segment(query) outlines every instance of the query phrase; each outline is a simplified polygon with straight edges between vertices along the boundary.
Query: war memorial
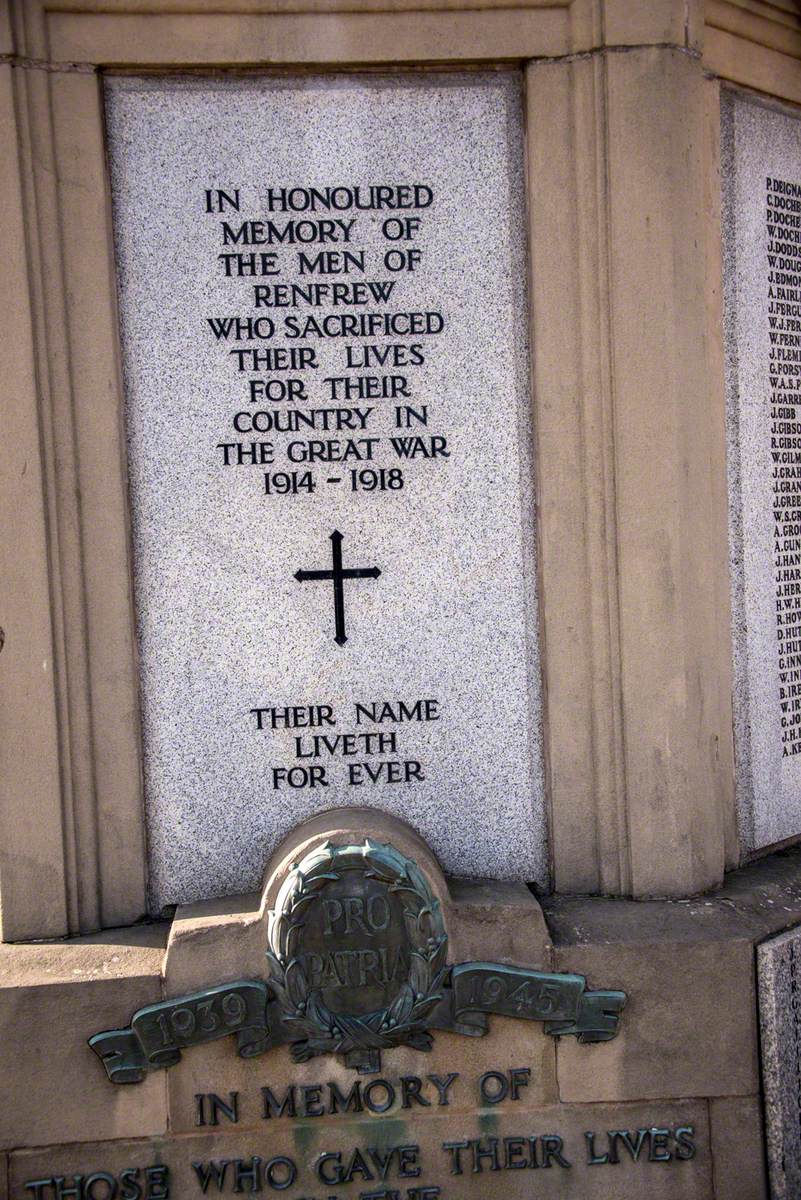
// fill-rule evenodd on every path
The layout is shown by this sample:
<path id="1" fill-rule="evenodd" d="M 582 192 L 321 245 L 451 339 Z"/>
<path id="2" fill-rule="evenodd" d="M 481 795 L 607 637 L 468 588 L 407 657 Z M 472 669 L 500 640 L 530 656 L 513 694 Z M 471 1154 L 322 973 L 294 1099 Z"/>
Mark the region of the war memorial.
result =
<path id="1" fill-rule="evenodd" d="M 0 1200 L 195 1200 L 257 1193 L 297 1200 L 793 1200 L 801 1196 L 801 7 L 791 0 L 5 0 L 0 3 L 1 266 L 4 284 L 0 490 Z"/>

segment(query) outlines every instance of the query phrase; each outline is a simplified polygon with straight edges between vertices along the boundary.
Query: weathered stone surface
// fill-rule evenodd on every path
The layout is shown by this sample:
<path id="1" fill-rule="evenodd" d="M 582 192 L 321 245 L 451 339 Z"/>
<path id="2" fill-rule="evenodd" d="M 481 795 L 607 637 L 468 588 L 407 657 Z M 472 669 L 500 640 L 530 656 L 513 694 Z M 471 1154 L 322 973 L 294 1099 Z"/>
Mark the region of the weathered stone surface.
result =
<path id="1" fill-rule="evenodd" d="M 448 939 L 447 962 L 498 961 L 551 971 L 551 945 L 540 905 L 525 885 L 509 883 L 458 883 L 451 892 L 431 851 L 412 829 L 397 819 L 375 810 L 342 810 L 317 816 L 297 828 L 278 846 L 266 870 L 262 896 L 243 897 L 241 906 L 212 901 L 179 909 L 173 922 L 165 965 L 165 992 L 171 997 L 215 983 L 243 978 L 270 978 L 267 960 L 269 917 L 289 872 L 308 857 L 329 846 L 390 844 L 418 866 L 439 902 Z M 397 1084 L 402 1075 L 464 1073 L 525 1066 L 530 1072 L 529 1103 L 547 1104 L 556 1101 L 555 1040 L 544 1032 L 542 1022 L 515 1021 L 492 1015 L 489 1034 L 482 1038 L 466 1038 L 435 1030 L 432 1053 L 421 1054 L 404 1045 L 390 1050 L 380 1073 Z M 237 1057 L 229 1040 L 185 1050 L 181 1062 L 167 1073 L 171 1130 L 192 1130 L 195 1094 L 208 1091 L 245 1096 L 252 1090 L 253 1062 Z M 258 1061 L 259 1078 L 278 1094 L 294 1083 L 299 1087 L 330 1078 L 347 1091 L 355 1076 L 331 1056 L 294 1064 L 285 1045 Z M 240 1122 L 260 1121 L 259 1109 L 243 1099 Z M 462 1095 L 457 1104 L 470 1105 Z"/>
<path id="2" fill-rule="evenodd" d="M 161 970 L 167 931 L 163 925 L 106 932 L 67 943 L 0 947 L 0 1071 L 5 1099 L 0 1120 L 0 1148 L 160 1134 L 166 1129 L 166 1078 L 159 1071 L 136 1087 L 116 1087 L 108 1083 L 103 1067 L 87 1045 L 87 1039 L 99 1030 L 116 1028 L 136 1009 L 161 998 Z"/>
<path id="3" fill-rule="evenodd" d="M 538 542 L 547 709 L 546 735 L 556 891 L 586 894 L 689 895 L 720 883 L 733 816 L 726 482 L 712 467 L 724 459 L 722 397 L 708 354 L 717 276 L 706 263 L 704 248 L 721 238 L 709 192 L 720 184 L 708 166 L 708 131 L 719 126 L 719 106 L 710 122 L 705 92 L 715 91 L 689 54 L 632 47 L 627 53 L 527 64 L 533 370 L 538 448 Z M 661 4 L 604 4 L 604 31 L 657 25 L 669 10 Z M 603 171 L 599 172 L 598 86 L 603 78 Z M 697 11 L 689 16 L 692 39 L 700 34 Z M 571 24 L 582 19 L 572 4 Z"/>
<path id="4" fill-rule="evenodd" d="M 5 1146 L 13 1147 L 99 1140 L 106 1148 L 97 1169 L 115 1161 L 110 1142 L 134 1129 L 157 1141 L 166 1128 L 191 1142 L 200 1118 L 215 1135 L 249 1139 L 251 1152 L 260 1153 L 268 1129 L 267 1157 L 276 1145 L 322 1144 L 315 1130 L 350 1133 L 354 1121 L 386 1140 L 409 1138 L 442 1149 L 417 1131 L 451 1120 L 455 1136 L 515 1135 L 509 1122 L 525 1118 L 525 1135 L 544 1130 L 563 1134 L 576 1114 L 584 1114 L 580 1131 L 631 1128 L 635 1118 L 653 1127 L 671 1123 L 675 1096 L 711 1097 L 713 1156 L 720 1200 L 738 1180 L 749 1200 L 759 1196 L 759 1121 L 756 1078 L 752 940 L 801 915 L 796 850 L 752 865 L 732 876 L 722 892 L 688 903 L 551 899 L 546 902 L 554 944 L 553 959 L 541 936 L 542 917 L 535 899 L 506 884 L 497 903 L 486 885 L 460 884 L 446 901 L 465 923 L 459 954 L 586 972 L 590 987 L 625 987 L 630 993 L 616 1040 L 603 1046 L 579 1046 L 571 1037 L 554 1044 L 540 1023 L 489 1016 L 489 1035 L 479 1040 L 436 1031 L 429 1055 L 404 1046 L 385 1051 L 379 1073 L 358 1076 L 333 1055 L 294 1065 L 285 1046 L 256 1059 L 239 1059 L 232 1038 L 186 1048 L 179 1063 L 132 1086 L 113 1086 L 85 1041 L 93 1033 L 126 1025 L 135 1008 L 158 997 L 166 927 L 150 927 L 71 942 L 3 948 L 4 987 L 0 988 L 1 1070 L 16 1099 L 1 1121 Z M 257 895 L 230 911 L 220 902 L 195 906 L 193 918 L 180 913 L 167 961 L 180 948 L 163 990 L 169 996 L 225 980 L 260 975 L 265 933 Z M 380 1078 L 396 1091 L 380 1126 L 375 1113 L 330 1112 L 334 1084 L 345 1098 L 357 1082 L 361 1091 Z M 522 1071 L 519 1098 L 477 1108 L 478 1082 L 484 1072 Z M 608 1198 L 636 1164 L 593 1166 L 585 1194 Z M 264 1088 L 270 1088 L 279 1108 L 289 1093 L 298 1117 L 263 1117 Z M 216 1127 L 211 1127 L 211 1093 L 238 1110 L 235 1126 L 218 1110 Z M 81 1099 L 69 1105 L 51 1084 L 54 1070 Z M 558 1172 L 555 1167 L 535 1177 L 561 1196 Z M 453 1074 L 446 1108 L 437 1103 L 437 1085 Z M 691 1195 L 711 1195 L 708 1171 Z M 402 840 L 385 816 L 383 837 Z M 490 1181 L 513 1178 L 509 1171 L 486 1174 Z M 563 1177 L 584 1184 L 576 1165 Z M 414 1099 L 416 1078 L 429 1106 Z M 200 965 L 197 975 L 188 969 L 194 955 Z M 322 1105 L 326 1116 L 311 1116 Z"/>
<path id="5" fill-rule="evenodd" d="M 761 944 L 757 951 L 763 1082 L 767 1131 L 767 1144 L 771 1194 L 777 1200 L 790 1200 L 801 1192 L 801 930 L 795 929 Z"/>
<path id="6" fill-rule="evenodd" d="M 257 886 L 269 851 L 298 820 L 324 808 L 359 802 L 404 816 L 428 839 L 449 874 L 526 880 L 547 878 L 541 774 L 523 230 L 522 119 L 518 77 L 497 71 L 486 75 L 225 80 L 110 80 L 107 95 L 129 442 L 153 907 L 244 891 Z M 432 203 L 398 209 L 289 208 L 267 188 L 430 187 Z M 331 580 L 296 579 L 296 572 L 331 570 L 339 532 L 343 566 L 381 574 L 343 581 L 347 644 L 337 644 Z M 434 701 L 426 719 L 364 719 L 356 705 Z M 355 279 L 394 286 L 391 296 L 331 300 L 331 284 L 352 289 Z M 328 705 L 326 719 L 291 728 L 267 710 Z M 206 322 L 228 316 L 270 320 L 238 341 Z M 207 188 L 239 189 L 239 211 L 205 212 Z M 316 365 L 267 365 L 266 352 L 312 349 Z M 401 391 L 360 399 L 352 392 L 361 378 L 387 387 L 393 369 Z M 290 379 L 304 388 L 289 402 L 249 391 Z M 239 464 L 235 445 L 271 445 L 264 462 Z M 386 264 L 393 247 L 423 255 L 401 273 Z M 391 438 L 420 433 L 415 459 L 404 458 Z M 400 317 L 397 331 L 381 323 L 381 313 L 435 313 L 434 319 Z M 318 735 L 353 735 L 355 749 L 312 742 Z M 289 287 L 328 288 L 322 299 L 299 299 Z M 336 323 L 324 336 L 306 330 L 306 318 Z M 255 276 L 226 257 L 256 254 Z M 296 493 L 278 494 L 290 470 L 300 479 Z M 364 269 L 342 261 L 342 253 L 365 251 Z M 404 403 L 427 409 L 405 428 Z M 340 324 L 379 316 L 375 331 Z M 420 220 L 397 239 L 396 219 Z M 475 836 L 491 811 L 492 836 Z M 387 760 L 373 784 L 365 768 Z M 363 740 L 383 734 L 382 749 Z M 249 429 L 255 411 L 263 428 Z"/>
<path id="7" fill-rule="evenodd" d="M 574 970 L 607 987 L 624 989 L 629 997 L 617 1038 L 605 1044 L 587 1047 L 574 1046 L 570 1038 L 561 1039 L 556 1053 L 560 1098 L 572 1102 L 623 1100 L 661 1095 L 702 1095 L 751 1094 L 759 1088 L 755 983 L 753 961 L 753 931 L 732 905 L 710 898 L 684 903 L 557 899 L 544 900 L 544 908 L 554 942 L 554 970 Z M 592 1055 L 589 1065 L 582 1052 Z"/>
<path id="8" fill-rule="evenodd" d="M 743 869 L 730 879 L 724 892 L 689 903 L 551 900 L 546 903 L 555 945 L 553 960 L 542 938 L 538 904 L 507 884 L 497 905 L 484 885 L 460 884 L 445 902 L 466 921 L 461 952 L 483 958 L 504 958 L 512 945 L 515 959 L 548 969 L 576 969 L 588 974 L 590 986 L 629 988 L 629 1001 L 614 1043 L 583 1047 L 564 1037 L 556 1046 L 540 1024 L 490 1016 L 488 1036 L 474 1040 L 435 1030 L 433 1051 L 427 1055 L 403 1046 L 385 1052 L 379 1073 L 359 1076 L 331 1055 L 294 1065 L 285 1046 L 256 1059 L 239 1059 L 231 1038 L 185 1049 L 180 1063 L 133 1086 L 113 1086 L 84 1042 L 89 1033 L 126 1024 L 135 1007 L 158 994 L 155 988 L 111 994 L 145 960 L 155 979 L 163 959 L 164 928 L 133 931 L 108 954 L 107 935 L 72 943 L 7 948 L 7 969 L 17 982 L 18 1009 L 34 1017 L 4 1029 L 4 1074 L 20 1099 L 10 1119 L 9 1147 L 94 1140 L 86 1135 L 97 1130 L 98 1146 L 61 1148 L 15 1157 L 14 1197 L 25 1180 L 168 1162 L 176 1195 L 200 1194 L 190 1162 L 286 1154 L 308 1165 L 321 1152 L 418 1143 L 426 1173 L 408 1180 L 390 1177 L 385 1184 L 361 1178 L 320 1192 L 355 1199 L 387 1185 L 403 1197 L 415 1186 L 442 1186 L 441 1197 L 529 1196 L 535 1180 L 538 1194 L 606 1200 L 646 1195 L 757 1199 L 760 1195 L 759 1115 L 750 1063 L 756 1030 L 736 1019 L 752 968 L 743 949 L 763 932 L 790 918 L 798 904 L 797 851 Z M 222 903 L 195 906 L 195 917 L 178 914 L 176 974 L 167 973 L 166 994 L 258 973 L 265 933 L 256 895 L 228 913 Z M 555 1164 L 533 1176 L 521 1169 L 449 1175 L 442 1141 L 551 1134 L 563 1137 L 570 1169 Z M 642 1129 L 674 1127 L 683 1121 L 703 1130 L 696 1158 L 682 1163 L 645 1162 L 648 1144 L 636 1164 L 620 1140 L 621 1162 L 590 1165 L 583 1160 L 586 1132 L 594 1130 L 599 1158 L 609 1130 Z M 490 1090 L 515 1070 L 520 1099 L 481 1104 L 478 1081 L 487 1071 Z M 81 1106 L 64 1104 L 45 1084 L 53 1066 L 81 1093 Z M 686 1095 L 694 1087 L 711 1099 L 712 1132 L 706 1133 L 706 1100 L 678 1105 L 670 1096 Z M 317 1196 L 323 1184 L 307 1171 L 291 1195 Z M 364 1089 L 381 1108 L 390 1095 L 381 1080 L 395 1091 L 385 1113 L 368 1112 Z M 121 1149 L 115 1140 L 134 1127 L 144 1138 Z M 58 990 L 58 1010 L 42 1005 L 42 994 Z M 212 1094 L 237 1114 L 235 1125 L 212 1100 Z M 363 1111 L 346 1108 L 355 1084 Z M 202 978 L 187 970 L 194 954 L 201 965 Z M 402 839 L 382 817 L 385 839 Z M 637 1089 L 650 1089 L 650 1099 L 630 1099 Z M 310 844 L 308 833 L 297 839 L 299 851 Z M 432 886 L 444 888 L 430 863 Z M 91 1011 L 72 997 L 86 994 Z M 437 1079 L 449 1102 L 440 1105 Z M 165 1127 L 177 1138 L 165 1145 Z"/>
<path id="9" fill-rule="evenodd" d="M 801 270 L 801 121 L 789 112 L 731 92 L 725 95 L 723 109 L 722 167 L 724 187 L 724 271 L 726 322 L 728 455 L 735 678 L 734 701 L 738 802 L 742 835 L 748 848 L 762 847 L 797 834 L 801 828 L 801 711 L 796 682 L 800 665 L 798 564 L 801 560 L 798 510 L 801 505 L 801 377 L 798 373 L 801 344 L 798 297 Z"/>
<path id="10" fill-rule="evenodd" d="M 210 980 L 228 982 L 242 977 L 267 978 L 265 913 L 261 907 L 262 896 L 256 892 L 230 900 L 207 901 L 178 908 L 172 921 L 164 969 L 166 994 L 171 996 L 193 991 L 209 985 Z"/>
<path id="11" fill-rule="evenodd" d="M 52 615 L 47 566 L 47 522 L 43 472 L 38 451 L 42 435 L 36 400 L 37 391 L 33 337 L 34 319 L 25 301 L 27 281 L 25 218 L 27 214 L 19 158 L 20 119 L 14 89 L 14 67 L 5 63 L 0 69 L 0 152 L 6 165 L 0 180 L 0 203 L 10 216 L 0 235 L 4 291 L 17 302 L 8 305 L 8 327 L 0 349 L 0 372 L 6 383 L 5 432 L 0 449 L 0 509 L 14 517 L 0 528 L 0 572 L 4 578 L 2 699 L 0 703 L 0 741 L 4 748 L 4 765 L 0 780 L 0 869 L 2 892 L 0 934 L 4 939 L 52 936 L 65 932 L 66 916 L 62 821 L 63 803 L 60 793 Z M 0 15 L 0 46 L 9 38 L 7 5 Z"/>
<path id="12" fill-rule="evenodd" d="M 269 911 L 292 864 L 323 843 L 360 843 L 367 837 L 376 842 L 389 842 L 419 865 L 441 903 L 448 933 L 450 961 L 493 959 L 550 971 L 552 949 L 541 907 L 525 885 L 501 881 L 446 882 L 435 856 L 412 828 L 396 818 L 374 810 L 344 809 L 319 815 L 296 827 L 277 847 L 265 871 L 262 892 L 226 900 L 201 902 L 179 908 L 171 924 L 164 983 L 170 996 L 207 986 L 211 977 L 221 982 L 244 977 L 267 977 L 266 954 Z"/>
<path id="13" fill-rule="evenodd" d="M 283 1098 L 293 1086 L 300 1113 L 302 1091 L 320 1084 L 326 1101 L 328 1084 L 334 1083 L 345 1096 L 358 1080 L 363 1090 L 375 1079 L 387 1080 L 397 1093 L 385 1119 L 393 1121 L 437 1111 L 437 1087 L 430 1077 L 437 1076 L 442 1083 L 454 1072 L 458 1076 L 448 1094 L 448 1110 L 465 1113 L 476 1110 L 477 1080 L 485 1072 L 518 1069 L 527 1072 L 524 1096 L 527 1105 L 545 1105 L 557 1103 L 555 1040 L 543 1032 L 542 1025 L 495 1016 L 490 1018 L 490 1032 L 483 1038 L 468 1038 L 435 1030 L 433 1050 L 424 1054 L 404 1045 L 385 1052 L 379 1074 L 360 1076 L 345 1067 L 338 1057 L 328 1056 L 303 1063 L 292 1062 L 288 1047 L 279 1047 L 255 1062 L 238 1058 L 228 1039 L 185 1051 L 181 1063 L 167 1072 L 170 1127 L 175 1132 L 192 1132 L 196 1123 L 196 1095 L 215 1092 L 225 1100 L 234 1092 L 239 1096 L 239 1121 L 243 1126 L 262 1127 L 262 1101 L 260 1088 L 269 1087 L 276 1098 Z M 423 1097 L 432 1105 L 431 1110 L 413 1100 L 404 1108 L 403 1089 L 414 1076 L 423 1080 Z M 592 1056 L 586 1053 L 585 1062 L 591 1066 Z"/>
<path id="14" fill-rule="evenodd" d="M 547 971 L 552 970 L 553 952 L 550 936 L 540 904 L 524 885 L 500 881 L 451 881 L 449 885 L 449 920 L 451 955 L 453 961 L 480 960 L 489 956 L 499 961 L 524 965 Z"/>
<path id="15" fill-rule="evenodd" d="M 710 1132 L 716 1200 L 767 1200 L 767 1188 L 761 1102 L 758 1094 L 750 1097 L 721 1097 L 710 1100 Z"/>
<path id="16" fill-rule="evenodd" d="M 311 1120 L 272 1119 L 259 1130 L 239 1133 L 234 1125 L 174 1139 L 56 1148 L 12 1155 L 10 1200 L 31 1200 L 32 1192 L 24 1189 L 24 1182 L 102 1170 L 116 1175 L 122 1167 L 168 1166 L 171 1195 L 184 1198 L 201 1194 L 193 1162 L 204 1173 L 210 1161 L 227 1162 L 223 1194 L 233 1191 L 238 1158 L 248 1170 L 254 1155 L 283 1182 L 296 1170 L 296 1180 L 287 1195 L 343 1200 L 463 1200 L 496 1197 L 506 1200 L 530 1200 L 531 1195 L 588 1200 L 637 1200 L 711 1200 L 713 1194 L 706 1103 L 692 1102 L 528 1108 L 520 1101 L 500 1110 L 486 1107 L 469 1117 L 466 1113 L 406 1113 L 389 1120 L 360 1120 L 344 1116 Z M 614 1139 L 619 1162 L 588 1164 L 588 1132 L 593 1133 L 596 1158 L 609 1153 L 609 1131 L 629 1131 L 629 1150 L 620 1136 Z M 448 1152 L 442 1143 L 470 1141 L 491 1155 L 474 1163 L 474 1146 Z M 528 1138 L 535 1137 L 538 1167 L 526 1166 Z M 494 1138 L 501 1165 L 507 1152 L 513 1166 L 493 1169 Z M 52 1187 L 45 1185 L 33 1200 L 54 1200 Z M 389 1154 L 391 1158 L 383 1182 L 376 1162 Z M 342 1156 L 324 1161 L 322 1183 L 316 1167 L 324 1154 Z M 346 1172 L 351 1163 L 351 1180 L 340 1184 L 336 1175 Z M 399 1148 L 406 1146 L 406 1167 L 400 1166 Z M 279 1155 L 291 1160 L 292 1166 L 273 1161 Z M 509 1146 L 503 1138 L 523 1139 Z M 549 1146 L 552 1152 L 546 1168 L 545 1152 Z M 631 1159 L 640 1142 L 638 1161 Z M 455 1171 L 457 1152 L 461 1174 Z M 363 1157 L 353 1160 L 357 1148 Z"/>

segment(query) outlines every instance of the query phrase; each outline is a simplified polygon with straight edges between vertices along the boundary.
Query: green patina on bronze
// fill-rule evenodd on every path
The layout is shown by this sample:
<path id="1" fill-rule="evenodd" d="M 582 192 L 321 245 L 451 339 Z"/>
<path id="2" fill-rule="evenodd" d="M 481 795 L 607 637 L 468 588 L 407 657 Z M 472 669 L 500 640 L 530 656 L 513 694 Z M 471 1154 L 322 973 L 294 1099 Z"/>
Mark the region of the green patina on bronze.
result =
<path id="1" fill-rule="evenodd" d="M 271 985 L 278 998 L 283 1022 L 298 1034 L 291 1053 L 297 1062 L 325 1053 L 344 1053 L 348 1066 L 378 1071 L 381 1051 L 404 1043 L 426 1052 L 433 1044 L 426 1024 L 442 1000 L 446 974 L 447 939 L 439 906 L 419 868 L 389 845 L 367 841 L 362 846 L 323 846 L 290 872 L 279 893 L 269 926 Z M 331 939 L 330 950 L 324 946 L 326 937 Z"/>
<path id="2" fill-rule="evenodd" d="M 288 1042 L 295 1062 L 321 1055 L 342 1054 L 347 1065 L 365 1074 L 379 1071 L 382 1051 L 404 1044 L 425 1052 L 432 1048 L 431 1028 L 480 1037 L 488 1031 L 486 1013 L 544 1021 L 546 1034 L 575 1036 L 581 1043 L 607 1041 L 615 1036 L 627 995 L 619 991 L 587 991 L 583 975 L 548 973 L 500 963 L 472 962 L 447 966 L 447 938 L 440 906 L 419 866 L 390 845 L 365 839 L 362 844 L 337 846 L 327 841 L 290 869 L 269 916 L 267 957 L 270 979 L 239 981 L 138 1009 L 128 1028 L 98 1033 L 88 1040 L 114 1083 L 139 1082 L 149 1070 L 178 1063 L 184 1047 L 236 1033 L 239 1055 L 249 1057 Z"/>

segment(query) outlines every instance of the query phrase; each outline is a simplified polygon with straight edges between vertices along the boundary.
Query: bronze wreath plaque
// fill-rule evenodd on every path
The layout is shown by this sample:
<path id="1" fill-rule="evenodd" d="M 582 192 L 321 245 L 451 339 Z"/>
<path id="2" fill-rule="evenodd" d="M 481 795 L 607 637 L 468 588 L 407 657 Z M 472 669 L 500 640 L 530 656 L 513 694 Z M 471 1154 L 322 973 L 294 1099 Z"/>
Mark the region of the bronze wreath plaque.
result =
<path id="1" fill-rule="evenodd" d="M 174 1065 L 184 1047 L 236 1033 L 240 1056 L 257 1055 L 276 1045 L 289 1043 L 296 1062 L 331 1053 L 343 1054 L 347 1065 L 367 1074 L 380 1070 L 381 1051 L 404 1044 L 426 1052 L 434 1043 L 429 1029 L 441 1029 L 476 1037 L 487 1033 L 487 1013 L 544 1021 L 547 1034 L 576 1036 L 581 1043 L 613 1039 L 627 997 L 621 991 L 587 991 L 584 976 L 542 972 L 501 963 L 473 962 L 447 966 L 447 938 L 440 906 L 418 866 L 390 845 L 365 839 L 363 845 L 321 845 L 289 870 L 268 919 L 268 981 L 243 980 L 144 1007 L 133 1015 L 129 1028 L 98 1033 L 88 1040 L 113 1082 L 139 1082 L 149 1069 Z"/>
<path id="2" fill-rule="evenodd" d="M 405 1043 L 423 1051 L 431 1048 L 432 1038 L 425 1027 L 443 997 L 447 940 L 439 907 L 417 865 L 397 852 L 391 845 L 366 842 L 361 846 L 337 847 L 327 843 L 290 872 L 281 889 L 269 925 L 271 985 L 278 998 L 283 1022 L 300 1038 L 291 1048 L 296 1062 L 324 1053 L 345 1053 L 347 1065 L 358 1067 L 380 1062 L 379 1051 Z"/>

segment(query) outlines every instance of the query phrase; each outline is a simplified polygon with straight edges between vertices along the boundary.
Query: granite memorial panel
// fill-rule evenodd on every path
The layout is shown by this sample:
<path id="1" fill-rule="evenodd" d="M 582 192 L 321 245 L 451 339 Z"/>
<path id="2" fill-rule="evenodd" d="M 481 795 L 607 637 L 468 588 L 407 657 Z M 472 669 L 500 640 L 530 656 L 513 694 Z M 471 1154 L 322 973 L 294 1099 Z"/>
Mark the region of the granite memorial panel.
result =
<path id="1" fill-rule="evenodd" d="M 757 952 L 762 1056 L 762 1073 L 765 1104 L 768 1162 L 772 1200 L 791 1200 L 801 1194 L 801 930 L 795 929 L 761 944 Z"/>
<path id="2" fill-rule="evenodd" d="M 770 845 L 801 832 L 801 122 L 795 115 L 735 93 L 727 93 L 723 105 L 724 276 L 726 319 L 728 444 L 735 677 L 735 728 L 738 802 L 743 839 L 747 850 Z"/>
<path id="3" fill-rule="evenodd" d="M 288 829 L 315 812 L 345 804 L 371 805 L 405 817 L 430 841 L 447 871 L 456 875 L 546 880 L 536 614 L 530 395 L 528 379 L 521 95 L 517 72 L 224 79 L 110 78 L 105 90 L 125 387 L 152 908 L 254 889 L 269 852 Z"/>

